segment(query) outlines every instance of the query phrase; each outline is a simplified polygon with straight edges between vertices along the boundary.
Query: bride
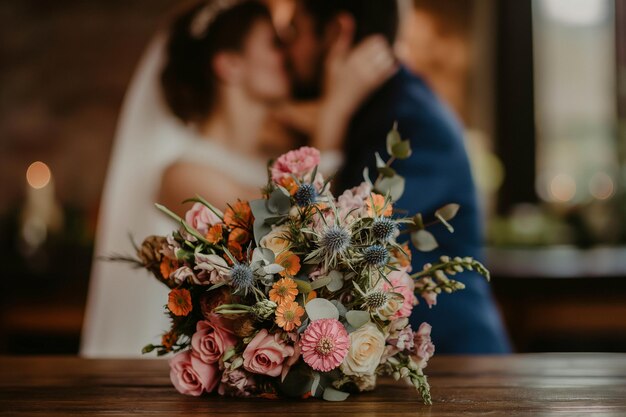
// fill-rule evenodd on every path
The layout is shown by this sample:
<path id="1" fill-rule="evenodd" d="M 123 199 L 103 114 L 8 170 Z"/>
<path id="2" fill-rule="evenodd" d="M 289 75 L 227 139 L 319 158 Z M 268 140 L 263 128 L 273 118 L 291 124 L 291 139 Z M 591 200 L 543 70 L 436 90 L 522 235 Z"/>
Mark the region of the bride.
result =
<path id="1" fill-rule="evenodd" d="M 321 168 L 330 171 L 338 167 L 341 158 L 337 151 L 351 115 L 365 97 L 393 73 L 394 64 L 391 51 L 377 39 L 365 40 L 355 48 L 350 48 L 353 29 L 339 23 L 326 66 L 329 82 L 315 112 L 309 104 L 299 115 L 299 106 L 286 104 L 290 89 L 283 56 L 268 8 L 262 3 L 254 0 L 214 0 L 200 2 L 174 20 L 167 34 L 157 35 L 148 48 L 134 77 L 123 107 L 102 200 L 95 252 L 97 257 L 133 252 L 128 234 L 140 239 L 152 234 L 163 235 L 172 230 L 172 224 L 153 207 L 156 200 L 182 215 L 186 208 L 180 202 L 198 193 L 221 208 L 239 198 L 254 199 L 260 196 L 259 188 L 266 182 L 266 147 L 259 138 L 271 112 L 279 108 L 276 114 L 289 114 L 291 119 L 308 120 L 312 145 L 321 149 L 331 166 Z M 93 265 L 81 344 L 81 355 L 91 357 L 125 357 L 140 356 L 142 347 L 149 342 L 159 344 L 159 336 L 168 325 L 163 309 L 167 295 L 167 289 L 143 271 L 132 271 L 127 264 L 102 261 L 96 258 Z"/>

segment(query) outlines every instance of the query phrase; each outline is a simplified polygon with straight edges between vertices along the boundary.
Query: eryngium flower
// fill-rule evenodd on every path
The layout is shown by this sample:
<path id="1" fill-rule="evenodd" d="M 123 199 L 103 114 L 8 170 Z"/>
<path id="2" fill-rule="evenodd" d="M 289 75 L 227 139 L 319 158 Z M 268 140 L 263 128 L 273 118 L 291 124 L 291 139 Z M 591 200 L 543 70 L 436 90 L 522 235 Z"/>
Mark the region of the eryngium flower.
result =
<path id="1" fill-rule="evenodd" d="M 349 248 L 351 237 L 349 231 L 337 225 L 333 225 L 322 232 L 322 234 L 319 240 L 319 246 L 320 248 L 326 256 L 334 259 L 337 255 L 341 255 Z"/>
<path id="2" fill-rule="evenodd" d="M 375 220 L 372 226 L 372 232 L 375 239 L 385 242 L 389 240 L 393 235 L 396 229 L 396 225 L 395 222 L 388 218 L 382 217 Z"/>
<path id="3" fill-rule="evenodd" d="M 230 273 L 231 284 L 235 287 L 237 291 L 242 291 L 245 295 L 249 289 L 252 288 L 254 280 L 254 275 L 252 269 L 247 265 L 238 263 L 233 266 Z"/>
<path id="4" fill-rule="evenodd" d="M 303 207 L 309 206 L 315 202 L 317 197 L 317 192 L 315 188 L 312 184 L 302 184 L 295 193 L 294 198 L 298 206 Z"/>
<path id="5" fill-rule="evenodd" d="M 389 258 L 389 252 L 384 246 L 380 245 L 373 245 L 366 248 L 363 252 L 363 258 L 365 262 L 369 265 L 378 267 L 383 266 L 388 262 Z"/>
<path id="6" fill-rule="evenodd" d="M 370 310 L 373 311 L 377 310 L 385 306 L 388 301 L 389 297 L 387 293 L 383 291 L 372 291 L 365 296 L 364 301 L 364 306 Z"/>

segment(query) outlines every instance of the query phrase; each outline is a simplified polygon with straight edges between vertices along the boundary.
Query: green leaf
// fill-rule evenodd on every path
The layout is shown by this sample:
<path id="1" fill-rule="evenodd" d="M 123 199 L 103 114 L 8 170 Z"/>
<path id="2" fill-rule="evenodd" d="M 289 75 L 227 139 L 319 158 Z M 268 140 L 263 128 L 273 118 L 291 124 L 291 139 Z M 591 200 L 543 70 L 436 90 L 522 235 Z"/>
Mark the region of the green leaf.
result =
<path id="1" fill-rule="evenodd" d="M 298 279 L 294 279 L 295 282 L 297 286 L 299 293 L 304 294 L 308 294 L 313 290 L 311 285 L 310 283 L 303 280 Z"/>
<path id="2" fill-rule="evenodd" d="M 433 234 L 428 231 L 424 230 L 419 230 L 412 233 L 411 238 L 413 245 L 420 251 L 425 252 L 429 252 L 437 248 L 438 244 Z"/>
<path id="3" fill-rule="evenodd" d="M 332 280 L 332 276 L 324 276 L 317 279 L 310 284 L 311 288 L 314 290 L 327 286 Z"/>
<path id="4" fill-rule="evenodd" d="M 312 385 L 315 379 L 314 373 L 311 368 L 303 364 L 292 367 L 284 379 L 279 385 L 282 393 L 289 397 L 301 398 L 302 396 L 311 391 Z"/>
<path id="5" fill-rule="evenodd" d="M 397 122 L 395 122 L 393 126 L 391 131 L 387 134 L 386 143 L 387 152 L 389 155 L 393 155 L 393 147 L 402 141 L 399 131 L 397 129 Z"/>
<path id="6" fill-rule="evenodd" d="M 378 152 L 375 152 L 376 166 L 378 168 L 382 168 L 386 166 L 386 164 L 383 160 Z"/>
<path id="7" fill-rule="evenodd" d="M 393 168 L 385 166 L 382 167 L 378 168 L 377 167 L 378 172 L 384 177 L 392 177 L 396 175 L 397 174 L 395 170 Z"/>
<path id="8" fill-rule="evenodd" d="M 307 303 L 305 306 L 306 311 L 308 316 L 311 321 L 322 319 L 329 319 L 327 318 L 335 319 L 339 319 L 339 312 L 337 308 L 329 301 L 325 299 L 321 298 L 315 298 Z"/>
<path id="9" fill-rule="evenodd" d="M 399 200 L 402 196 L 404 192 L 405 186 L 405 179 L 398 175 L 391 177 L 386 177 L 382 179 L 377 183 L 376 188 L 384 195 L 389 194 L 391 198 L 394 202 Z"/>
<path id="10" fill-rule="evenodd" d="M 356 329 L 360 328 L 362 326 L 370 321 L 370 315 L 368 312 L 359 310 L 351 310 L 346 313 L 346 319 L 350 325 Z"/>
<path id="11" fill-rule="evenodd" d="M 180 223 L 182 223 L 183 219 L 179 216 L 170 210 L 166 207 L 160 204 L 156 203 L 155 206 L 161 211 Z"/>
<path id="12" fill-rule="evenodd" d="M 460 208 L 460 205 L 455 203 L 451 203 L 446 205 L 435 212 L 435 215 L 442 218 L 447 221 L 448 221 L 454 218 L 458 212 Z"/>
<path id="13" fill-rule="evenodd" d="M 291 200 L 289 194 L 285 194 L 282 188 L 276 188 L 270 195 L 267 201 L 267 208 L 270 213 L 275 214 L 284 214 L 288 213 L 291 207 Z"/>
<path id="14" fill-rule="evenodd" d="M 339 290 L 343 287 L 344 283 L 344 277 L 342 273 L 338 271 L 334 270 L 327 275 L 331 278 L 331 280 L 327 286 L 328 290 L 332 292 L 335 292 Z"/>
<path id="15" fill-rule="evenodd" d="M 336 402 L 344 401 L 349 397 L 349 393 L 343 392 L 330 387 L 329 387 L 324 390 L 323 399 L 327 401 L 331 401 Z"/>
<path id="16" fill-rule="evenodd" d="M 411 144 L 409 140 L 404 140 L 392 146 L 391 153 L 392 156 L 398 159 L 405 159 L 409 158 L 412 154 Z"/>

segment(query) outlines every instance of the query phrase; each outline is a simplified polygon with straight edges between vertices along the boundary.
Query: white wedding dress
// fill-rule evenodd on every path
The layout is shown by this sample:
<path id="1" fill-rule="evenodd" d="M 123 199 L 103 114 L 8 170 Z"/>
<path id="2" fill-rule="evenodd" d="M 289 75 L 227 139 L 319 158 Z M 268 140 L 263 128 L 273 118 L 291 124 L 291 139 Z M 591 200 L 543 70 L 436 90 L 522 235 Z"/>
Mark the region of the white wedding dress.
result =
<path id="1" fill-rule="evenodd" d="M 167 109 L 160 94 L 159 75 L 163 63 L 165 36 L 157 36 L 149 46 L 133 78 L 123 106 L 102 197 L 93 263 L 83 328 L 80 352 L 84 357 L 140 357 L 143 346 L 151 343 L 160 345 L 160 335 L 170 327 L 164 309 L 167 299 L 168 289 L 145 270 L 132 268 L 129 264 L 105 261 L 98 258 L 115 254 L 135 255 L 129 235 L 139 244 L 149 235 L 165 235 L 176 228 L 175 224 L 155 208 L 156 195 L 164 169 L 173 162 L 181 160 L 207 164 L 227 177 L 244 185 L 262 187 L 266 181 L 265 161 L 240 156 L 215 142 L 200 137 L 193 130 L 182 125 Z"/>

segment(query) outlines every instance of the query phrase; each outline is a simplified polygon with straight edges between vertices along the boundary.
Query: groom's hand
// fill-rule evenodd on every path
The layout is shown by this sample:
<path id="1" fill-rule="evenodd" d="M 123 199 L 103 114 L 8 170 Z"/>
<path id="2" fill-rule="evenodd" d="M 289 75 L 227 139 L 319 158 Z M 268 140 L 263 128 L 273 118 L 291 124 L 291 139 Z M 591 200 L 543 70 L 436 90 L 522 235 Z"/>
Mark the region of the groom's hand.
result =
<path id="1" fill-rule="evenodd" d="M 353 45 L 354 31 L 355 33 L 354 19 L 347 15 L 339 15 L 336 21 L 337 32 L 327 54 L 325 65 L 325 74 L 323 100 L 337 111 L 350 118 L 353 113 L 369 95 L 384 83 L 397 69 L 397 63 L 391 47 L 382 35 L 373 35 L 366 38 L 357 45 Z"/>

